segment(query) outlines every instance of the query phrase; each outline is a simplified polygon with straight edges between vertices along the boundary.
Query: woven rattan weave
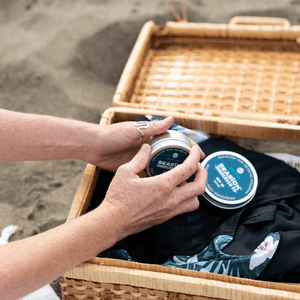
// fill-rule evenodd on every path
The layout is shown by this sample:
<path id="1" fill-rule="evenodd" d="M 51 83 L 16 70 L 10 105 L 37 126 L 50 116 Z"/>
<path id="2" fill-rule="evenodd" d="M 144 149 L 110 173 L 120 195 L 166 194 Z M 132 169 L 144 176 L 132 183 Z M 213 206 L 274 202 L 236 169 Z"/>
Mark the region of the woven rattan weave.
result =
<path id="1" fill-rule="evenodd" d="M 113 100 L 114 106 L 174 111 L 217 117 L 274 122 L 278 124 L 300 124 L 300 47 L 299 43 L 300 31 L 300 26 L 290 26 L 289 22 L 283 19 L 279 25 L 263 18 L 262 24 L 251 25 L 247 17 L 247 25 L 239 25 L 239 19 L 228 25 L 220 24 L 197 24 L 168 22 L 166 26 L 162 28 L 152 22 L 146 23 L 125 68 Z"/>
<path id="2" fill-rule="evenodd" d="M 68 279 L 61 278 L 61 282 L 63 299 L 75 300 L 86 299 L 103 300 L 120 299 L 129 300 L 127 299 L 136 300 L 212 300 L 218 298 L 210 298 L 206 297 L 182 294 L 183 293 L 167 292 L 144 288 L 130 286 L 128 285 L 123 285 L 92 282 L 89 281 Z"/>
<path id="3" fill-rule="evenodd" d="M 212 39 L 186 38 L 168 38 L 154 42 L 154 46 L 149 49 L 139 74 L 130 100 L 131 104 L 137 104 L 141 107 L 145 108 L 154 106 L 163 109 L 182 111 L 198 114 L 249 119 L 255 118 L 263 120 L 275 120 L 283 122 L 300 124 L 300 64 L 300 46 L 294 43 L 281 41 L 243 41 Z"/>

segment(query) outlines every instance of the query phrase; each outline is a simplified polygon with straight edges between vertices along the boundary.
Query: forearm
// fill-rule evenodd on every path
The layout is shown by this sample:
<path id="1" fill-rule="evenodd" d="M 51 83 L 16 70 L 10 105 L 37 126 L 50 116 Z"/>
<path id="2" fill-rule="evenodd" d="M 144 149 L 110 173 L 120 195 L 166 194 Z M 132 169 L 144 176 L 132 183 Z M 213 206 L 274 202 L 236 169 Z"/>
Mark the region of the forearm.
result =
<path id="1" fill-rule="evenodd" d="M 94 257 L 99 253 L 112 246 L 118 239 L 119 228 L 116 228 L 116 224 L 109 213 L 104 211 L 100 213 L 91 212 L 71 222 L 64 224 L 46 232 L 26 239 L 10 243 L 0 247 L 0 255 L 1 259 L 0 270 L 0 289 L 1 299 L 16 299 L 35 290 L 44 285 L 50 282 L 80 263 Z"/>
<path id="2" fill-rule="evenodd" d="M 9 111 L 0 109 L 0 162 L 32 160 L 49 160 L 72 159 L 78 159 L 85 160 L 89 152 L 90 142 L 98 129 L 99 125 L 73 120 L 41 115 L 27 114 Z"/>

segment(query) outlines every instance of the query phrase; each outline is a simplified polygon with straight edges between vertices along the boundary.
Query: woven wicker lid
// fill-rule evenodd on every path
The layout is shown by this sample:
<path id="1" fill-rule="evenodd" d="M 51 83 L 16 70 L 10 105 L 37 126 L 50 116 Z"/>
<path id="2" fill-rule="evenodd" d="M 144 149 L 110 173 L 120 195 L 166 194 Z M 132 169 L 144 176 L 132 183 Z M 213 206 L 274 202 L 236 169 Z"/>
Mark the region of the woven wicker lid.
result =
<path id="1" fill-rule="evenodd" d="M 223 117 L 246 120 L 266 121 L 281 124 L 300 125 L 300 46 L 297 41 L 300 36 L 300 26 L 291 26 L 288 20 L 279 18 L 262 18 L 238 17 L 232 19 L 229 24 L 213 24 L 181 22 L 167 22 L 165 27 L 157 26 L 152 22 L 147 22 L 143 28 L 125 68 L 113 100 L 114 106 L 173 111 L 208 116 Z"/>

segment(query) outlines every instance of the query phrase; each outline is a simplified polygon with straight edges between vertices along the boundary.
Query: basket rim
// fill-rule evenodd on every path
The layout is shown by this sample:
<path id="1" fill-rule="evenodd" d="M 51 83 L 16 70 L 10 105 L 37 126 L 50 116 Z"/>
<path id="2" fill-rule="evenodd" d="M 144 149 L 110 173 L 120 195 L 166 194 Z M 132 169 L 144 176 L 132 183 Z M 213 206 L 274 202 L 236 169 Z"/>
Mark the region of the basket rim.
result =
<path id="1" fill-rule="evenodd" d="M 264 299 L 273 299 L 277 297 L 281 299 L 299 299 L 300 295 L 300 285 L 279 283 L 247 279 L 211 273 L 206 273 L 188 270 L 180 269 L 182 274 L 178 274 L 172 270 L 167 269 L 178 269 L 175 268 L 161 266 L 129 262 L 116 259 L 95 259 L 95 258 L 79 265 L 61 276 L 66 279 L 74 279 L 87 281 L 91 281 L 97 283 L 105 283 L 127 285 L 171 292 L 226 299 L 230 299 L 233 294 L 236 295 L 236 299 L 242 299 L 246 294 L 259 296 L 264 295 Z M 160 266 L 164 271 L 158 271 Z"/>
<path id="2" fill-rule="evenodd" d="M 181 119 L 190 120 L 194 122 L 200 122 L 213 125 L 211 127 L 207 126 L 211 131 L 207 131 L 207 133 L 222 136 L 227 136 L 236 138 L 240 137 L 247 138 L 279 141 L 300 142 L 300 126 L 298 125 L 257 120 L 248 120 L 225 117 L 193 114 L 186 112 L 181 112 L 170 110 L 169 111 L 152 109 L 130 107 L 116 106 L 107 109 L 102 114 L 100 124 L 106 124 L 111 119 L 113 115 L 119 113 L 141 115 L 154 115 L 164 117 L 173 116 L 174 120 Z M 254 129 L 260 129 L 262 137 L 258 137 Z M 276 132 L 273 136 L 270 136 L 270 132 Z M 246 132 L 246 136 L 241 134 L 241 131 L 244 135 Z M 201 130 L 203 128 L 197 128 Z"/>
<path id="3" fill-rule="evenodd" d="M 167 116 L 171 115 L 175 118 L 190 118 L 198 120 L 209 121 L 214 121 L 221 120 L 224 122 L 228 122 L 234 124 L 240 124 L 259 125 L 262 127 L 268 127 L 273 128 L 275 125 L 281 128 L 300 130 L 300 125 L 281 123 L 258 120 L 245 120 L 233 118 L 216 116 L 203 115 L 197 114 L 193 114 L 186 112 L 181 112 L 174 110 L 168 110 L 170 111 L 162 110 L 158 110 L 154 108 L 150 109 L 142 108 L 128 107 L 124 107 L 114 106 L 116 107 L 111 107 L 107 109 L 102 113 L 101 118 L 110 118 L 111 114 L 116 113 L 121 113 L 144 114 L 149 115 L 153 114 L 167 117 Z"/>

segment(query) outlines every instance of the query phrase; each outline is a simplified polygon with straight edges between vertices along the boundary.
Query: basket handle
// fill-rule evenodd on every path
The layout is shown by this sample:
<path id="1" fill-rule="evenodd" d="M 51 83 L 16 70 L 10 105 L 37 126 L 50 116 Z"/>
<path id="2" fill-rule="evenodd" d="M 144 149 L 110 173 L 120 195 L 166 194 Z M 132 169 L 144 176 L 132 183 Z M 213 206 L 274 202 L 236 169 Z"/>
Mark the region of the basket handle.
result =
<path id="1" fill-rule="evenodd" d="M 261 17 L 245 16 L 236 16 L 231 19 L 229 23 L 231 25 L 271 25 L 269 26 L 279 25 L 283 27 L 291 27 L 290 21 L 284 18 Z"/>
<path id="2" fill-rule="evenodd" d="M 178 22 L 188 22 L 187 13 L 185 6 L 182 3 L 178 2 L 174 2 L 171 6 L 171 10 L 175 18 Z M 180 16 L 178 12 L 177 11 L 176 6 L 180 6 L 181 10 L 182 18 Z"/>

